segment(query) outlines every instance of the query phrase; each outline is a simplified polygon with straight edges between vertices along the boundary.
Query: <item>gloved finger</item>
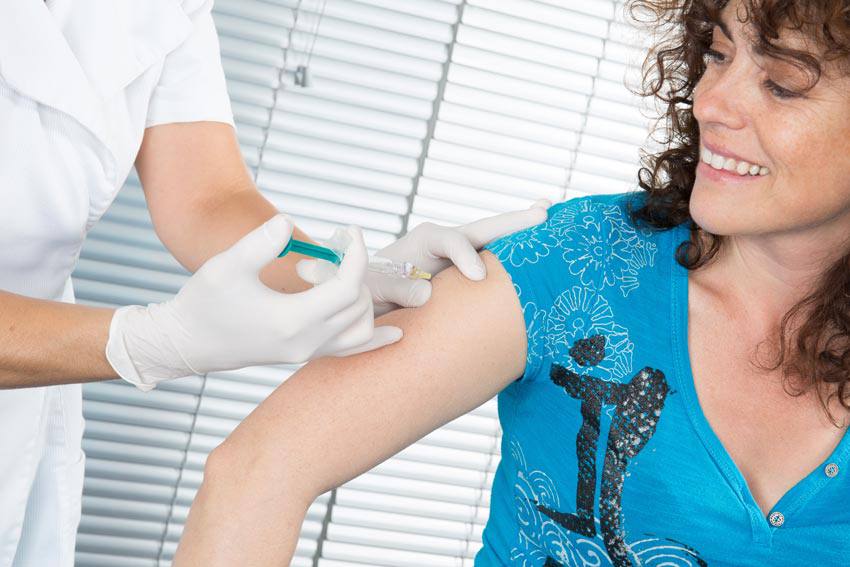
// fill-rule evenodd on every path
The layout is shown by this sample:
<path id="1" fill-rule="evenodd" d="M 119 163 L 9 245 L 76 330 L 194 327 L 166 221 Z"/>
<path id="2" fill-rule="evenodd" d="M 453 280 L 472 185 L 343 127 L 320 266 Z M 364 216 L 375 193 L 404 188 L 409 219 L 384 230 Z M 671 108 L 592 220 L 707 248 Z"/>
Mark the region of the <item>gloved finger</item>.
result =
<path id="1" fill-rule="evenodd" d="M 394 310 L 399 308 L 398 305 L 386 302 L 381 303 L 373 303 L 374 315 L 375 317 L 379 317 Z"/>
<path id="2" fill-rule="evenodd" d="M 368 316 L 370 326 L 373 326 L 373 306 L 370 292 L 366 286 L 361 284 L 359 288 L 359 295 L 354 302 L 350 305 L 331 314 L 325 321 L 325 327 L 329 336 L 333 336 L 352 326 L 359 320 Z"/>
<path id="3" fill-rule="evenodd" d="M 456 229 L 446 229 L 435 232 L 425 244 L 429 253 L 434 256 L 450 259 L 467 278 L 477 281 L 484 279 L 486 275 L 486 269 L 475 248 L 470 242 L 466 235 Z"/>
<path id="4" fill-rule="evenodd" d="M 361 228 L 354 226 L 349 226 L 346 231 L 351 240 L 350 244 L 346 248 L 344 257 L 336 274 L 336 278 L 346 284 L 360 284 L 364 280 L 368 264 L 368 255 L 362 233 Z"/>
<path id="5" fill-rule="evenodd" d="M 287 215 L 278 214 L 244 236 L 228 249 L 219 255 L 229 264 L 245 270 L 257 272 L 276 257 L 284 248 L 289 241 L 293 231 L 293 224 Z"/>
<path id="6" fill-rule="evenodd" d="M 388 345 L 399 341 L 403 336 L 403 331 L 399 327 L 391 326 L 380 326 L 375 328 L 372 338 L 366 342 L 354 347 L 343 350 L 339 350 L 332 353 L 332 356 L 340 357 L 349 356 L 378 349 Z"/>
<path id="7" fill-rule="evenodd" d="M 310 289 L 292 295 L 298 295 L 301 301 L 316 314 L 328 318 L 354 306 L 361 294 L 361 289 L 366 271 L 368 259 L 367 253 L 360 230 L 355 227 L 349 227 L 348 232 L 352 240 L 339 267 L 334 276 Z"/>
<path id="8" fill-rule="evenodd" d="M 473 247 L 477 250 L 499 237 L 519 231 L 544 222 L 547 218 L 547 209 L 536 204 L 546 205 L 549 200 L 540 200 L 527 210 L 510 212 L 483 219 L 458 227 L 459 231 L 466 236 Z"/>
<path id="9" fill-rule="evenodd" d="M 384 274 L 371 274 L 368 278 L 369 286 L 375 304 L 389 303 L 404 307 L 418 307 L 424 304 L 431 296 L 431 284 L 428 280 L 400 278 Z"/>
<path id="10" fill-rule="evenodd" d="M 321 284 L 331 279 L 336 274 L 337 270 L 336 266 L 332 263 L 327 261 L 315 259 L 309 260 L 305 259 L 299 261 L 296 265 L 296 272 L 300 278 L 309 283 L 316 285 Z"/>
<path id="11" fill-rule="evenodd" d="M 330 238 L 326 240 L 326 245 L 327 245 L 336 250 L 346 250 L 352 241 L 352 238 L 348 232 L 347 228 L 337 227 Z"/>
<path id="12" fill-rule="evenodd" d="M 368 342 L 374 337 L 374 320 L 371 308 L 361 315 L 347 327 L 337 333 L 328 341 L 321 348 L 326 354 L 330 354 L 355 348 Z"/>
<path id="13" fill-rule="evenodd" d="M 368 288 L 364 285 L 360 296 L 355 304 L 335 315 L 325 323 L 325 331 L 330 338 L 316 352 L 327 354 L 342 350 L 347 350 L 363 344 L 371 340 L 374 334 L 374 324 L 373 307 Z"/>

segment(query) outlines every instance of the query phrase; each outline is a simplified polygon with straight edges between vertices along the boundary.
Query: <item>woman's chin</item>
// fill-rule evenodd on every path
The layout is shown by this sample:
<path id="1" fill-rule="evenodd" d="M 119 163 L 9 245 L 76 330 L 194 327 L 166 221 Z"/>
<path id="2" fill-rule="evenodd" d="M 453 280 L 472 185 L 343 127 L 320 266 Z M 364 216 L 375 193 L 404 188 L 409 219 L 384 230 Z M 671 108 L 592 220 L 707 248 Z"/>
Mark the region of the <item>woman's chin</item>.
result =
<path id="1" fill-rule="evenodd" d="M 741 200 L 718 195 L 715 191 L 712 195 L 711 188 L 696 183 L 692 192 L 689 203 L 689 209 L 691 217 L 698 226 L 709 233 L 721 236 L 740 234 L 753 226 L 755 219 L 751 218 L 752 207 L 741 202 Z"/>

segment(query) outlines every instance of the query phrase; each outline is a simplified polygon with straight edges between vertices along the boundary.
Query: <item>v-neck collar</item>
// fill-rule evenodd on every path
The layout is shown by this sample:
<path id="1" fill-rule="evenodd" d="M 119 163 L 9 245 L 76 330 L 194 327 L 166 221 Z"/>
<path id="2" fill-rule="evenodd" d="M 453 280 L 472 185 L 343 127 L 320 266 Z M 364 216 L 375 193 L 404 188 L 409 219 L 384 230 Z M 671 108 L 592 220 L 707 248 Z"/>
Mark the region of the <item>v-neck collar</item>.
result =
<path id="1" fill-rule="evenodd" d="M 827 459 L 787 491 L 771 509 L 767 516 L 763 515 L 743 475 L 711 426 L 700 405 L 693 378 L 688 341 L 688 270 L 677 263 L 673 252 L 679 243 L 689 238 L 689 231 L 684 224 L 669 232 L 672 238 L 669 248 L 672 257 L 671 290 L 671 306 L 672 336 L 675 365 L 675 379 L 679 390 L 683 395 L 683 401 L 690 421 L 699 438 L 748 513 L 751 523 L 753 543 L 770 544 L 773 534 L 783 527 L 772 525 L 769 518 L 777 512 L 782 515 L 783 525 L 793 525 L 795 513 L 799 512 L 827 483 L 838 481 L 827 476 L 825 466 L 831 463 L 837 464 L 840 470 L 849 470 L 846 464 L 850 455 L 850 436 L 846 430 L 838 444 Z"/>

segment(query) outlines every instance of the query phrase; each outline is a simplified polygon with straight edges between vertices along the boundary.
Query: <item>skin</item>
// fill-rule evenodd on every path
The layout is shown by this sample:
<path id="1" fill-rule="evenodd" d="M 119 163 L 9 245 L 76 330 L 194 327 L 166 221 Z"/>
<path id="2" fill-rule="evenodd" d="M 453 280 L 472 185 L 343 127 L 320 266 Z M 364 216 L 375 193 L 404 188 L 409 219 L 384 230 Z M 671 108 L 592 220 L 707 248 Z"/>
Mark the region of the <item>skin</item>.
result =
<path id="1" fill-rule="evenodd" d="M 721 14 L 729 35 L 715 27 L 708 66 L 694 93 L 694 114 L 699 123 L 702 143 L 717 146 L 770 169 L 770 174 L 741 184 L 711 178 L 704 162 L 698 169 L 690 205 L 693 219 L 706 230 L 727 237 L 714 262 L 689 275 L 689 348 L 699 402 L 714 431 L 742 473 L 755 500 L 765 515 L 795 483 L 823 464 L 845 433 L 847 412 L 835 398 L 829 405 L 840 426 L 831 424 L 814 389 L 797 398 L 788 394 L 779 371 L 765 372 L 750 364 L 760 343 L 775 344 L 781 317 L 808 293 L 822 271 L 847 252 L 850 223 L 850 82 L 830 67 L 813 89 L 798 97 L 783 98 L 773 85 L 799 93 L 808 77 L 790 65 L 758 56 L 747 38 L 748 30 L 736 16 L 742 6 L 732 1 Z M 780 43 L 799 49 L 808 47 L 804 37 L 785 33 Z M 780 414 L 782 427 L 774 427 Z"/>
<path id="2" fill-rule="evenodd" d="M 243 162 L 234 130 L 227 124 L 211 122 L 156 125 L 146 130 L 136 163 L 155 230 L 167 248 L 185 268 L 193 272 L 210 257 L 229 247 L 248 232 L 276 214 L 277 210 L 256 188 Z M 112 379 L 117 377 L 104 354 L 113 310 L 35 299 L 0 291 L 0 312 L 3 316 L 0 326 L 0 389 Z M 303 256 L 290 254 L 269 264 L 261 273 L 261 280 L 271 288 L 289 292 L 305 290 L 309 285 L 297 276 L 294 266 Z M 292 237 L 309 240 L 297 228 Z"/>

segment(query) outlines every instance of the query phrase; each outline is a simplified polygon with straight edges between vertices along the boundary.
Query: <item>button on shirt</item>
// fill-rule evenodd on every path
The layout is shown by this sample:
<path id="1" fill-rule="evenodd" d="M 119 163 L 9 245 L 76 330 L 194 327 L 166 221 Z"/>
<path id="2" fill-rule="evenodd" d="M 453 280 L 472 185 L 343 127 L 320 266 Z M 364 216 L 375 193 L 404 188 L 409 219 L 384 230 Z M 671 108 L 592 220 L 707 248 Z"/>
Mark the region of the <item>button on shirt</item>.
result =
<path id="1" fill-rule="evenodd" d="M 760 510 L 744 478 L 710 426 L 698 403 L 687 348 L 687 270 L 675 263 L 675 248 L 690 237 L 685 225 L 664 232 L 634 227 L 624 209 L 628 194 L 581 197 L 551 207 L 547 222 L 501 239 L 488 246 L 512 278 L 524 315 L 529 353 L 524 374 L 497 396 L 503 434 L 501 457 L 492 488 L 490 516 L 483 533 L 483 546 L 475 559 L 475 566 L 634 566 L 639 565 L 788 567 L 850 565 L 850 509 L 845 504 L 850 485 L 838 471 L 850 456 L 850 436 L 845 435 L 828 459 L 784 494 L 766 517 Z"/>

